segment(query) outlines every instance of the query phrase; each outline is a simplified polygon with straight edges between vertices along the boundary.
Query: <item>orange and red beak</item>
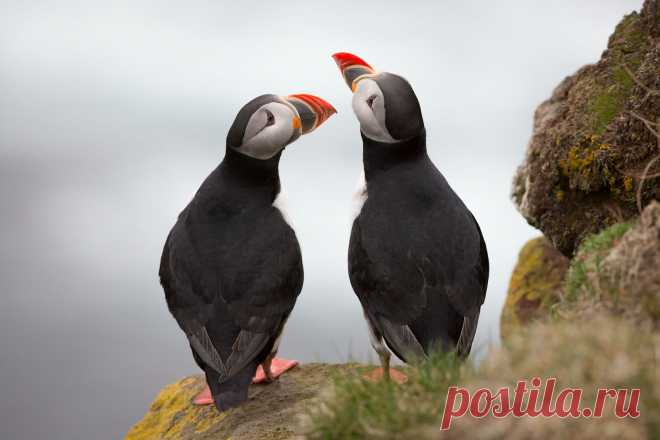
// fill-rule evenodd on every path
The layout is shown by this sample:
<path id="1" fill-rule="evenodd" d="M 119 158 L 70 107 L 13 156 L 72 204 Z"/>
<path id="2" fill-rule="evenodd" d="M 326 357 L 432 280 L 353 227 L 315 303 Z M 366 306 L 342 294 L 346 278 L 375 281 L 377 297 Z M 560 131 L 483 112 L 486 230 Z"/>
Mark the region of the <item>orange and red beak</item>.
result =
<path id="1" fill-rule="evenodd" d="M 298 128 L 298 123 L 302 134 L 306 134 L 317 128 L 331 116 L 337 112 L 335 108 L 328 102 L 316 96 L 308 94 L 296 94 L 285 97 L 286 101 L 295 107 L 301 119 L 293 121 L 294 128 Z"/>
<path id="2" fill-rule="evenodd" d="M 369 64 L 359 57 L 350 53 L 344 52 L 334 53 L 332 56 L 340 70 L 345 81 L 351 90 L 354 91 L 357 80 L 366 75 L 370 75 L 375 73 L 375 71 Z"/>

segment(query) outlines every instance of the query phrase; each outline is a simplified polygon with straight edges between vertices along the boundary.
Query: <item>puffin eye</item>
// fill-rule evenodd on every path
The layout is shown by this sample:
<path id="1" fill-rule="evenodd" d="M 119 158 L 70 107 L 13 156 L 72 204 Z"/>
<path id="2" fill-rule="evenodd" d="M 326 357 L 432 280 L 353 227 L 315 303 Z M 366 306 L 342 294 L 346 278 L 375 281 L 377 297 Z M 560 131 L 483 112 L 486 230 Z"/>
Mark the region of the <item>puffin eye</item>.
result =
<path id="1" fill-rule="evenodd" d="M 274 125 L 275 121 L 275 118 L 273 114 L 270 110 L 266 109 L 265 110 L 267 117 L 266 126 L 269 126 Z"/>
<path id="2" fill-rule="evenodd" d="M 376 101 L 377 95 L 371 95 L 366 101 L 367 105 L 371 108 L 373 109 L 373 106 L 375 99 Z"/>

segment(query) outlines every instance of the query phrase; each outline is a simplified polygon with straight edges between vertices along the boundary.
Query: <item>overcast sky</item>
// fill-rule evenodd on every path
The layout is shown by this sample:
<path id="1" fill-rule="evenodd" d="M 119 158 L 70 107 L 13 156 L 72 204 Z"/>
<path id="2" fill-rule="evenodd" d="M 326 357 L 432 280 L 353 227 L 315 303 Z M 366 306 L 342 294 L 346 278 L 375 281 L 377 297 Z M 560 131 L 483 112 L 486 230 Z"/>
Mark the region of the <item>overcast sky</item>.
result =
<path id="1" fill-rule="evenodd" d="M 499 339 L 498 320 L 511 270 L 521 245 L 537 233 L 518 215 L 509 199 L 510 182 L 531 133 L 533 110 L 563 78 L 587 62 L 596 61 L 620 17 L 640 6 L 641 0 L 404 2 L 365 1 L 283 2 L 152 1 L 74 2 L 0 2 L 0 285 L 3 297 L 0 316 L 0 437 L 4 439 L 116 439 L 143 414 L 156 392 L 167 383 L 197 371 L 182 333 L 167 311 L 156 273 L 165 234 L 203 179 L 223 159 L 225 135 L 239 107 L 259 94 L 313 93 L 330 101 L 340 111 L 316 132 L 297 141 L 284 154 L 280 170 L 305 261 L 305 286 L 285 332 L 280 355 L 307 361 L 373 360 L 359 306 L 347 280 L 346 257 L 350 225 L 350 197 L 362 164 L 359 128 L 350 106 L 351 96 L 330 56 L 335 51 L 353 51 L 380 70 L 401 74 L 411 82 L 423 107 L 430 156 L 480 222 L 490 252 L 491 279 L 474 350 L 481 354 Z"/>

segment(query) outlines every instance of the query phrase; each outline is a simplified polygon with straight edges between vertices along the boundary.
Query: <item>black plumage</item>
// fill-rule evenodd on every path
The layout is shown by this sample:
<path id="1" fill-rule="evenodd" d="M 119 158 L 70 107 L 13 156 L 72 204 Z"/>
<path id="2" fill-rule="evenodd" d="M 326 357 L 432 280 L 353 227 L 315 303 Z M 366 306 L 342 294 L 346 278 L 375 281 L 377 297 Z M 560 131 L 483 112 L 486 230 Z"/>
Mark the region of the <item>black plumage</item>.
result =
<path id="1" fill-rule="evenodd" d="M 205 372 L 216 405 L 220 411 L 235 406 L 246 399 L 248 387 L 257 368 L 271 353 L 303 285 L 303 268 L 300 249 L 295 233 L 272 204 L 280 189 L 278 168 L 281 152 L 266 160 L 251 158 L 228 148 L 224 160 L 206 179 L 192 200 L 179 216 L 167 239 L 162 255 L 159 273 L 169 309 L 188 337 L 196 362 Z"/>
<path id="2" fill-rule="evenodd" d="M 379 142 L 362 134 L 366 200 L 353 223 L 349 246 L 348 265 L 351 284 L 363 307 L 374 347 L 378 351 L 385 368 L 389 366 L 389 354 L 382 344 L 382 339 L 397 356 L 408 363 L 425 357 L 434 350 L 456 350 L 461 357 L 469 354 L 487 289 L 489 264 L 486 246 L 478 224 L 474 217 L 429 158 L 426 147 L 426 135 L 417 98 L 407 81 L 395 75 L 384 73 L 367 77 L 377 83 L 382 92 L 386 111 L 385 127 L 394 138 L 395 142 Z"/>
<path id="3" fill-rule="evenodd" d="M 284 97 L 268 94 L 255 98 L 242 107 L 228 132 L 225 157 L 220 165 L 207 177 L 170 232 L 163 250 L 159 273 L 169 309 L 188 338 L 196 363 L 204 370 L 216 407 L 223 411 L 247 400 L 248 388 L 257 368 L 261 363 L 267 382 L 276 378 L 270 367 L 277 350 L 283 328 L 301 290 L 303 282 L 303 267 L 300 248 L 294 231 L 288 223 L 280 199 L 279 163 L 283 149 L 302 135 L 312 132 L 337 111 L 328 102 L 314 95 L 297 94 Z"/>
<path id="4" fill-rule="evenodd" d="M 477 222 L 431 161 L 426 152 L 424 134 L 407 141 L 394 144 L 385 144 L 363 137 L 365 176 L 368 196 L 352 227 L 349 249 L 349 272 L 351 283 L 362 304 L 370 324 L 382 335 L 390 348 L 403 360 L 408 360 L 407 354 L 420 355 L 414 341 L 404 346 L 406 326 L 427 355 L 432 349 L 457 349 L 463 356 L 469 353 L 481 306 L 485 298 L 488 276 L 488 259 L 486 247 Z"/>

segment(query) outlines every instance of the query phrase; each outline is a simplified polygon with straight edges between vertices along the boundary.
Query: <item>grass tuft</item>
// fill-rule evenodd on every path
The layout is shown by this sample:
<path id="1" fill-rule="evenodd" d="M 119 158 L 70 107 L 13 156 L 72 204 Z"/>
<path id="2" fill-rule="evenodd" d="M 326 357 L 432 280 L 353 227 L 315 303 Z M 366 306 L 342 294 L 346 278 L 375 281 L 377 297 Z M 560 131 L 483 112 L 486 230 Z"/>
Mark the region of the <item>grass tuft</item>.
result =
<path id="1" fill-rule="evenodd" d="M 333 390 L 319 407 L 312 411 L 306 438 L 315 439 L 431 439 L 435 438 L 452 439 L 476 438 L 513 440 L 535 438 L 590 438 L 623 440 L 627 439 L 656 438 L 660 432 L 660 371 L 656 354 L 660 348 L 660 335 L 652 332 L 642 332 L 624 320 L 607 314 L 583 321 L 537 322 L 530 325 L 529 332 L 512 336 L 503 347 L 491 351 L 477 368 L 462 363 L 452 355 L 434 355 L 432 359 L 418 367 L 408 367 L 409 382 L 403 385 L 387 383 L 371 383 L 355 375 L 336 378 Z M 496 392 L 501 386 L 513 390 L 518 380 L 530 381 L 532 377 L 557 377 L 557 387 L 578 387 L 583 389 L 583 407 L 592 406 L 598 388 L 642 388 L 639 419 L 617 419 L 613 412 L 613 402 L 606 402 L 603 417 L 578 419 L 511 417 L 499 419 L 489 416 L 478 420 L 468 415 L 455 419 L 450 430 L 441 433 L 439 429 L 448 387 L 452 385 L 462 386 L 471 391 L 484 387 Z"/>
<path id="2" fill-rule="evenodd" d="M 564 286 L 565 300 L 569 301 L 573 301 L 583 294 L 593 295 L 597 295 L 602 291 L 604 287 L 601 283 L 602 273 L 602 261 L 609 251 L 616 243 L 635 223 L 631 221 L 614 224 L 598 233 L 590 235 L 583 240 L 574 257 L 567 272 Z"/>
<path id="3" fill-rule="evenodd" d="M 437 353 L 416 367 L 404 367 L 409 380 L 403 385 L 384 381 L 372 382 L 362 377 L 362 373 L 374 367 L 359 369 L 353 374 L 333 377 L 334 386 L 330 394 L 323 404 L 310 412 L 310 428 L 307 433 L 307 437 L 313 439 L 409 438 L 415 438 L 420 428 L 435 424 L 442 412 L 448 387 L 458 383 L 468 366 L 462 364 L 454 353 Z"/>

